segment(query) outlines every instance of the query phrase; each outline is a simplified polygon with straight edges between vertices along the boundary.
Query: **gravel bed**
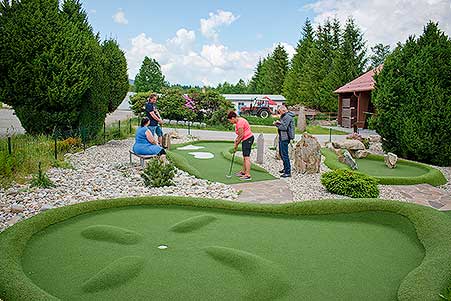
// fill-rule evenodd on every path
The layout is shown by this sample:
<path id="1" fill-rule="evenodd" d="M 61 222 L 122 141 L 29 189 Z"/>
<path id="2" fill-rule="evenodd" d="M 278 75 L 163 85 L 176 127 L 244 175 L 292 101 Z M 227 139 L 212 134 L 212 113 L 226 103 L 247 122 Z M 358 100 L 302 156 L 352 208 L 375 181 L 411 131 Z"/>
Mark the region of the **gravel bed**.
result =
<path id="1" fill-rule="evenodd" d="M 330 170 L 324 163 L 324 156 L 322 156 L 322 161 L 320 167 L 320 173 L 314 174 L 302 174 L 297 172 L 293 169 L 294 163 L 293 165 L 294 159 L 291 160 L 292 166 L 292 177 L 286 179 L 294 196 L 294 201 L 318 200 L 323 199 L 343 199 L 348 197 L 331 193 L 327 191 L 321 183 L 321 174 Z M 265 145 L 264 163 L 259 165 L 266 169 L 271 174 L 277 178 L 281 177 L 279 171 L 283 168 L 282 161 L 275 158 L 276 151 L 268 149 Z M 386 199 L 404 201 L 408 201 L 402 194 L 388 185 L 379 185 L 380 195 L 380 199 Z M 257 150 L 251 152 L 251 159 L 254 164 L 256 162 Z"/>
<path id="2" fill-rule="evenodd" d="M 49 177 L 57 187 L 49 189 L 32 188 L 28 185 L 21 185 L 17 184 L 7 189 L 0 189 L 0 231 L 21 220 L 32 216 L 42 211 L 57 207 L 99 199 L 107 199 L 123 197 L 154 196 L 167 195 L 225 199 L 234 201 L 238 196 L 237 192 L 230 186 L 196 178 L 178 169 L 174 178 L 175 186 L 156 188 L 145 187 L 140 175 L 139 158 L 133 157 L 133 165 L 129 165 L 129 155 L 128 151 L 134 143 L 134 139 L 127 140 L 111 141 L 104 145 L 92 147 L 83 152 L 66 155 L 66 161 L 71 163 L 74 169 L 51 168 L 47 173 Z M 186 139 L 177 139 L 172 141 L 173 144 L 186 142 Z"/>

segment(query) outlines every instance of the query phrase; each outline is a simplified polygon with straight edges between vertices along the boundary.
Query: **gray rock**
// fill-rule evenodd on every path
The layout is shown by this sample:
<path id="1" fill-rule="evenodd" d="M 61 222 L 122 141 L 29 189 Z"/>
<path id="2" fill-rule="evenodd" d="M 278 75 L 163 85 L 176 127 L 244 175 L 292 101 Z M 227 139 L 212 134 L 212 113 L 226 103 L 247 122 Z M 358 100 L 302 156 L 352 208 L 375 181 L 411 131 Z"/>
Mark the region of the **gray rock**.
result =
<path id="1" fill-rule="evenodd" d="M 359 159 L 362 158 L 366 158 L 368 156 L 369 152 L 366 150 L 357 150 L 359 151 L 355 151 L 354 156 L 354 157 Z"/>
<path id="2" fill-rule="evenodd" d="M 40 211 L 46 211 L 54 208 L 52 207 L 54 206 L 52 206 L 48 204 L 43 204 L 45 205 L 41 206 Z"/>
<path id="3" fill-rule="evenodd" d="M 375 143 L 381 142 L 381 136 L 379 135 L 370 135 L 368 136 L 369 142 L 377 142 Z"/>
<path id="4" fill-rule="evenodd" d="M 257 158 L 256 162 L 259 164 L 261 164 L 263 163 L 264 149 L 264 139 L 263 134 L 259 134 L 258 138 L 257 139 Z"/>
<path id="5" fill-rule="evenodd" d="M 13 213 L 19 213 L 24 211 L 25 209 L 26 208 L 22 205 L 16 204 L 12 204 L 10 207 L 10 211 Z"/>
<path id="6" fill-rule="evenodd" d="M 352 168 L 350 169 L 357 170 L 358 168 L 358 166 L 356 162 L 348 150 L 344 150 L 342 151 L 342 155 L 343 156 L 339 157 L 340 162 L 344 163 L 349 166 Z"/>
<path id="7" fill-rule="evenodd" d="M 389 153 L 384 155 L 384 159 L 386 166 L 392 169 L 396 167 L 397 159 L 398 161 L 398 156 L 396 154 L 392 153 Z"/>
<path id="8" fill-rule="evenodd" d="M 296 144 L 294 152 L 294 167 L 298 172 L 305 173 L 318 173 L 320 170 L 321 156 L 320 149 L 321 151 L 321 146 L 317 139 L 313 136 L 307 133 L 303 133 L 301 140 Z"/>
<path id="9" fill-rule="evenodd" d="M 298 119 L 297 126 L 300 131 L 303 132 L 305 131 L 307 126 L 305 114 L 305 107 L 301 106 L 298 115 Z"/>

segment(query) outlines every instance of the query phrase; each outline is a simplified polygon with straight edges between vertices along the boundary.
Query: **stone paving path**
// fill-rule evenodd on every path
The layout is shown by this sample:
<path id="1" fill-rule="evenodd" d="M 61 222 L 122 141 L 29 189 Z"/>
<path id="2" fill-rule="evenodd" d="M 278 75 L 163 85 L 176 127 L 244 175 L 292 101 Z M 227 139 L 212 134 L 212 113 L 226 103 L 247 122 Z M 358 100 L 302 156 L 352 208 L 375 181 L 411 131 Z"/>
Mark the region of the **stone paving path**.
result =
<path id="1" fill-rule="evenodd" d="M 287 182 L 281 179 L 264 181 L 255 182 L 234 184 L 230 185 L 235 189 L 242 192 L 238 197 L 237 201 L 241 202 L 260 203 L 268 203 L 275 204 L 288 203 L 293 202 L 293 195 L 291 191 Z"/>
<path id="2" fill-rule="evenodd" d="M 418 204 L 432 207 L 439 210 L 444 211 L 451 210 L 451 194 L 447 193 L 444 191 L 428 184 L 420 184 L 416 185 L 396 185 L 390 186 L 395 190 L 396 190 L 401 194 L 410 202 Z"/>

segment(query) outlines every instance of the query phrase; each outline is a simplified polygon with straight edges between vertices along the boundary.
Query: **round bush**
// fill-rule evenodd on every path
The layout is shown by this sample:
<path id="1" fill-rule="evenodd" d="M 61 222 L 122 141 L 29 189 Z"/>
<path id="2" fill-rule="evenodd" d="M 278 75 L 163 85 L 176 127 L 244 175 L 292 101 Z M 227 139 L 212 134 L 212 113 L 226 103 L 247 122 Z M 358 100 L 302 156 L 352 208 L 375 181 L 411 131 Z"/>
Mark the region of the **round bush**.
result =
<path id="1" fill-rule="evenodd" d="M 333 193 L 348 196 L 354 198 L 375 198 L 379 196 L 378 181 L 374 178 L 360 173 L 342 169 L 338 169 L 336 170 L 324 173 L 321 178 L 321 182 L 325 187 L 328 191 Z"/>

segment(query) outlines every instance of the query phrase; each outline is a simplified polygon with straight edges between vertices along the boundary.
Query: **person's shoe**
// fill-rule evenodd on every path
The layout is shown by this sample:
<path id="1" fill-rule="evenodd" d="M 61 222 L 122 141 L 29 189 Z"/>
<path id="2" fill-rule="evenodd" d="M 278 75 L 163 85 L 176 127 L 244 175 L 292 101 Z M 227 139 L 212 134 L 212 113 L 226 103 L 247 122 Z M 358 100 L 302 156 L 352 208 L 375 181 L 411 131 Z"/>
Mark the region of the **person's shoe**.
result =
<path id="1" fill-rule="evenodd" d="M 279 170 L 279 172 L 280 174 L 284 174 L 285 172 L 285 170 L 283 169 L 281 170 Z"/>
<path id="2" fill-rule="evenodd" d="M 244 175 L 240 177 L 240 180 L 247 181 L 249 181 L 253 179 L 249 176 L 246 176 Z"/>
<path id="3" fill-rule="evenodd" d="M 242 171 L 238 171 L 240 172 L 235 173 L 235 176 L 240 177 L 244 176 L 245 175 Z"/>
<path id="4" fill-rule="evenodd" d="M 291 174 L 287 174 L 285 173 L 281 175 L 281 178 L 286 178 L 291 177 Z"/>

